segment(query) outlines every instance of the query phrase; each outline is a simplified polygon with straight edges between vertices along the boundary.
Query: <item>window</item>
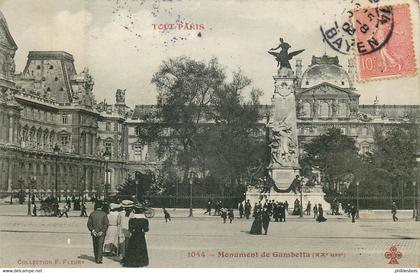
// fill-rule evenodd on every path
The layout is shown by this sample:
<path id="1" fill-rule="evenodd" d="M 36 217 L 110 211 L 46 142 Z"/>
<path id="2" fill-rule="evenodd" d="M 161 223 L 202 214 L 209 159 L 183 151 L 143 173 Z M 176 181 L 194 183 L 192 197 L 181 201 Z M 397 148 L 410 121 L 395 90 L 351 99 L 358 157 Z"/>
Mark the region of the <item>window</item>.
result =
<path id="1" fill-rule="evenodd" d="M 361 153 L 364 154 L 368 153 L 370 149 L 369 148 L 369 144 L 362 144 L 361 149 Z"/>
<path id="2" fill-rule="evenodd" d="M 142 153 L 142 146 L 139 144 L 137 144 L 133 146 L 134 154 L 137 155 L 141 155 Z"/>
<path id="3" fill-rule="evenodd" d="M 61 86 L 60 91 L 64 91 L 63 86 L 62 88 Z"/>
<path id="4" fill-rule="evenodd" d="M 58 81 L 58 77 L 54 77 L 56 78 L 53 80 Z"/>
<path id="5" fill-rule="evenodd" d="M 49 69 L 53 69 L 54 68 L 52 64 L 51 66 L 50 64 Z"/>
<path id="6" fill-rule="evenodd" d="M 305 84 L 308 85 L 309 85 L 309 81 L 306 81 Z"/>
<path id="7" fill-rule="evenodd" d="M 68 115 L 62 115 L 62 122 L 63 124 L 67 124 L 68 122 Z"/>
<path id="8" fill-rule="evenodd" d="M 106 142 L 105 145 L 106 152 L 107 151 L 111 153 L 112 151 L 112 143 L 111 142 Z"/>
<path id="9" fill-rule="evenodd" d="M 36 69 L 39 70 L 41 69 L 41 66 L 39 65 L 37 65 Z"/>
<path id="10" fill-rule="evenodd" d="M 111 122 L 106 122 L 106 129 L 105 127 L 106 131 L 110 131 L 111 129 Z"/>
<path id="11" fill-rule="evenodd" d="M 69 138 L 68 135 L 62 135 L 61 137 L 60 135 L 60 140 L 61 146 L 67 146 L 69 142 Z"/>

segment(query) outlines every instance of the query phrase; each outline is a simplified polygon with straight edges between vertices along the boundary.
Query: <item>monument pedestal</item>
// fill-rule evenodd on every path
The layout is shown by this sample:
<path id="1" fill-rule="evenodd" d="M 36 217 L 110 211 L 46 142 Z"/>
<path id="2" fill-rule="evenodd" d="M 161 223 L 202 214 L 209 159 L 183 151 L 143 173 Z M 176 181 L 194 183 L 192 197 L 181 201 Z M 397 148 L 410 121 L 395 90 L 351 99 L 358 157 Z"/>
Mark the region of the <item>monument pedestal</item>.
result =
<path id="1" fill-rule="evenodd" d="M 270 170 L 271 176 L 273 180 L 278 188 L 283 190 L 288 189 L 293 181 L 298 174 L 299 176 L 299 170 L 296 166 L 296 168 L 287 167 L 285 168 L 271 168 Z"/>
<path id="2" fill-rule="evenodd" d="M 251 205 L 254 206 L 255 202 L 261 201 L 263 203 L 267 200 L 272 200 L 276 201 L 283 202 L 287 201 L 289 205 L 289 212 L 293 211 L 294 203 L 297 198 L 300 202 L 300 192 L 295 193 L 291 192 L 287 193 L 279 193 L 275 192 L 265 193 L 261 193 L 255 189 L 248 189 L 246 196 L 246 200 L 250 200 Z M 311 215 L 313 215 L 312 207 L 316 204 L 322 204 L 323 209 L 325 213 L 331 209 L 330 204 L 324 200 L 325 193 L 322 190 L 322 186 L 315 186 L 313 187 L 303 187 L 302 199 L 303 205 L 303 209 L 304 211 L 309 200 L 311 203 Z"/>

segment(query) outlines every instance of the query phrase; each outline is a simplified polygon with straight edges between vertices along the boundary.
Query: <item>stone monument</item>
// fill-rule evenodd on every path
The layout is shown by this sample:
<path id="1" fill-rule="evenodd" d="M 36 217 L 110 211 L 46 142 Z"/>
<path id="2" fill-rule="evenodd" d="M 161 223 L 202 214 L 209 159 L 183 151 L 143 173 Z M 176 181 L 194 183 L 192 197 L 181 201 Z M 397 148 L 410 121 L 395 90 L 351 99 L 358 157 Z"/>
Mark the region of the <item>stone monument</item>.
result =
<path id="1" fill-rule="evenodd" d="M 280 37 L 280 45 L 275 48 L 270 49 L 268 53 L 276 57 L 277 64 L 278 68 L 277 75 L 273 76 L 274 82 L 274 93 L 272 97 L 272 108 L 270 118 L 267 123 L 269 135 L 270 161 L 268 168 L 268 187 L 262 191 L 255 189 L 248 189 L 246 199 L 250 200 L 252 204 L 263 199 L 273 200 L 283 202 L 287 201 L 292 209 L 296 199 L 303 202 L 303 210 L 309 200 L 312 205 L 321 203 L 325 209 L 329 209 L 328 203 L 324 199 L 324 194 L 318 178 L 318 183 L 308 186 L 298 177 L 300 168 L 298 161 L 299 154 L 298 143 L 295 93 L 295 89 L 297 82 L 297 78 L 290 65 L 289 60 L 305 50 L 294 51 L 289 53 L 288 50 L 291 46 Z M 281 48 L 280 52 L 274 51 Z"/>

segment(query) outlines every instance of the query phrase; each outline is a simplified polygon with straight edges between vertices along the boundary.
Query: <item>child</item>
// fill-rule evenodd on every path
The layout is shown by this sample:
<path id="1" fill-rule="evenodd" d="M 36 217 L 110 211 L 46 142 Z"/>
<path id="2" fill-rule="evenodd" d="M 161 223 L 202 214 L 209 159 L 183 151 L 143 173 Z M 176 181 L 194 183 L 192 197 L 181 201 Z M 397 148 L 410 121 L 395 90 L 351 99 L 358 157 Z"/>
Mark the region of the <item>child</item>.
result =
<path id="1" fill-rule="evenodd" d="M 165 216 L 165 221 L 168 222 L 168 220 L 171 221 L 171 217 L 168 211 L 164 208 L 163 207 L 164 218 Z"/>
<path id="2" fill-rule="evenodd" d="M 228 215 L 229 218 L 231 224 L 234 218 L 234 213 L 232 207 L 230 210 L 229 208 Z"/>

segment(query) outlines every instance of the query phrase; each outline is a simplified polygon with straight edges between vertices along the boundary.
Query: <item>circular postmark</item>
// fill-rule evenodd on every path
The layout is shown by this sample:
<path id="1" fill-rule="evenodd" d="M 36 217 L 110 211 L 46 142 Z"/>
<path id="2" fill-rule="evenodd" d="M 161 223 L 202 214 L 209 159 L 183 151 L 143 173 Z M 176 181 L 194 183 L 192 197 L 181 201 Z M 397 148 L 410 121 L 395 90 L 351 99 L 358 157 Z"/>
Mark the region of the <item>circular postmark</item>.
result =
<path id="1" fill-rule="evenodd" d="M 358 55 L 364 55 L 369 54 L 381 49 L 388 42 L 392 35 L 394 23 L 392 9 L 391 5 L 378 7 L 361 9 L 357 8 L 355 10 L 347 11 L 348 16 L 341 22 L 335 20 L 332 25 L 321 25 L 320 30 L 324 40 L 332 49 L 343 54 L 350 54 L 354 52 Z"/>

